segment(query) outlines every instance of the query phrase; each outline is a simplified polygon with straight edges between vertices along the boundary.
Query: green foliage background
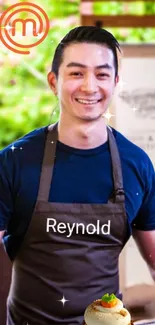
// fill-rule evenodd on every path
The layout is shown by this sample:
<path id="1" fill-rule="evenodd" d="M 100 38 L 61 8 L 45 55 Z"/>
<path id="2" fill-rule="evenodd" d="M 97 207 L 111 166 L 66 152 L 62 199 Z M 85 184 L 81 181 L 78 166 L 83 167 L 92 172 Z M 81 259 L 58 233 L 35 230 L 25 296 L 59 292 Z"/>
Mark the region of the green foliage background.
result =
<path id="1" fill-rule="evenodd" d="M 57 45 L 63 37 L 71 28 L 80 25 L 80 0 L 72 0 L 68 1 L 60 0 L 41 0 L 36 2 L 39 5 L 45 10 L 51 22 L 51 27 L 47 37 L 42 43 L 30 50 L 30 55 L 21 55 L 10 51 L 0 44 L 0 78 L 1 82 L 0 91 L 0 148 L 4 147 L 18 138 L 34 129 L 58 120 L 59 114 L 59 108 L 54 96 L 47 83 L 47 74 L 50 68 L 54 51 Z M 155 2 L 150 2 L 144 3 L 140 1 L 136 3 L 128 3 L 112 1 L 113 2 L 98 2 L 93 5 L 94 14 L 108 14 L 112 15 L 125 13 L 125 11 L 132 14 L 155 14 Z M 108 28 L 120 42 L 132 43 L 147 42 L 151 43 L 155 42 L 155 28 L 136 28 L 126 29 Z M 13 2 L 7 3 L 7 7 L 2 1 L 0 5 L 1 12 L 8 8 Z"/>

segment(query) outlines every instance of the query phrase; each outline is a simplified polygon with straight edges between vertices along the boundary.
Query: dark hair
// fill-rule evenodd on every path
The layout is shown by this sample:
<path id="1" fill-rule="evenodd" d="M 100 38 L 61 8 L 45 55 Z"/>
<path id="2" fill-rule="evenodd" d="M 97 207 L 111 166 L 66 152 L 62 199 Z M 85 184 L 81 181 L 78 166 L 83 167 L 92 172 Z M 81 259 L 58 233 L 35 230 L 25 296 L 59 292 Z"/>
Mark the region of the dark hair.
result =
<path id="1" fill-rule="evenodd" d="M 105 45 L 112 50 L 114 57 L 115 72 L 115 76 L 117 76 L 118 72 L 118 64 L 117 49 L 121 52 L 119 43 L 118 42 L 112 34 L 106 30 L 99 27 L 91 26 L 79 26 L 69 31 L 66 35 L 61 41 L 58 45 L 55 51 L 54 55 L 51 69 L 55 74 L 58 79 L 58 73 L 61 62 L 62 63 L 63 59 L 64 49 L 68 46 L 73 43 L 84 43 L 82 42 L 90 43 L 94 43 L 98 44 Z"/>

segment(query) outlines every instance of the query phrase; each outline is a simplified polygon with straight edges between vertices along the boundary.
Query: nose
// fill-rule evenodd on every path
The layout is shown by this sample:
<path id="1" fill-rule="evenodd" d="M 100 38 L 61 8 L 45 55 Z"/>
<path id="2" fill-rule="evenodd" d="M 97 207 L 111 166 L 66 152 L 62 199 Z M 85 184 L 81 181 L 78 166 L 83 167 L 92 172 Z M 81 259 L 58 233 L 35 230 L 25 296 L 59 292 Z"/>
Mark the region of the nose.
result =
<path id="1" fill-rule="evenodd" d="M 90 75 L 85 76 L 81 85 L 81 91 L 89 93 L 93 93 L 97 92 L 98 88 L 97 81 L 95 77 L 95 76 L 88 74 Z"/>

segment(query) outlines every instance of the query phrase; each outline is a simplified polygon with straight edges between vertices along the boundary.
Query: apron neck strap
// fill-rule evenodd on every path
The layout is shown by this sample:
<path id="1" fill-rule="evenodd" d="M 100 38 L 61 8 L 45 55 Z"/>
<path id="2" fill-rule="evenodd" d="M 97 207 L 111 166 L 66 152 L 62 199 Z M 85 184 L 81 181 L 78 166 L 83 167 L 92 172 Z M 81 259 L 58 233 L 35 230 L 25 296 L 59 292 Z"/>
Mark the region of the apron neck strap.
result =
<path id="1" fill-rule="evenodd" d="M 108 135 L 110 154 L 111 152 L 112 169 L 114 185 L 114 191 L 112 195 L 112 198 L 113 196 L 115 202 L 125 202 L 125 194 L 123 184 L 123 179 L 121 161 L 120 156 L 117 144 L 111 128 L 112 127 L 107 126 Z"/>
<path id="2" fill-rule="evenodd" d="M 38 195 L 38 199 L 36 200 L 48 202 L 50 189 L 52 179 L 53 175 L 54 164 L 55 160 L 56 147 L 58 136 L 58 130 L 57 128 L 58 122 L 48 127 L 47 136 L 45 144 L 44 155 L 42 164 L 42 168 L 41 172 L 39 190 Z"/>
<path id="3" fill-rule="evenodd" d="M 48 127 L 47 139 L 46 140 L 43 160 L 41 173 L 39 190 L 38 195 L 38 200 L 44 201 L 48 202 L 51 183 L 52 181 L 54 165 L 55 159 L 56 147 L 58 136 L 58 122 L 56 122 L 56 123 Z M 113 175 L 114 187 L 114 191 L 112 196 L 115 202 L 124 202 L 125 198 L 123 187 L 123 180 L 122 173 L 121 162 L 116 142 L 115 138 L 110 127 L 109 126 L 107 127 L 109 147 L 111 155 Z"/>

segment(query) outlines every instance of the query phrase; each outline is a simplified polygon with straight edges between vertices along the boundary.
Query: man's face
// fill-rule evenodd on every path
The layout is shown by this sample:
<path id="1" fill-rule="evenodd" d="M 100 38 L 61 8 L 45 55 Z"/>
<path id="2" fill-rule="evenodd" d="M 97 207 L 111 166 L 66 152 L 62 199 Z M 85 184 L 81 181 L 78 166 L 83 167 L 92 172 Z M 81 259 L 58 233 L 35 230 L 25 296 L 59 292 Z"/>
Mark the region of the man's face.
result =
<path id="1" fill-rule="evenodd" d="M 76 43 L 67 47 L 64 51 L 63 61 L 59 68 L 59 75 L 57 80 L 51 75 L 48 80 L 50 84 L 54 85 L 56 91 L 58 95 L 60 107 L 63 114 L 65 114 L 77 119 L 90 121 L 100 118 L 106 111 L 112 98 L 113 93 L 119 77 L 115 78 L 114 58 L 111 50 L 105 46 L 96 44 L 80 43 Z"/>

